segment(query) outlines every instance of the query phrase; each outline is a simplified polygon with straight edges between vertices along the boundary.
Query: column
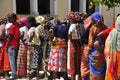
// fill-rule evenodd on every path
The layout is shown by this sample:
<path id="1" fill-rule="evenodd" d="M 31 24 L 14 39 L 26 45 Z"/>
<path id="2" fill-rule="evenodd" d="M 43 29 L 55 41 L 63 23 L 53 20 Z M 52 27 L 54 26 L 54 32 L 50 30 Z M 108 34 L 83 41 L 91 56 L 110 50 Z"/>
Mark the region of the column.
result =
<path id="1" fill-rule="evenodd" d="M 11 0 L 13 8 L 12 6 L 12 8 L 14 13 L 16 13 L 16 0 Z"/>
<path id="2" fill-rule="evenodd" d="M 80 3 L 79 8 L 80 6 L 80 11 L 86 14 L 86 0 L 80 0 L 79 3 L 80 1 L 79 5 Z"/>
<path id="3" fill-rule="evenodd" d="M 39 15 L 38 8 L 38 0 L 30 0 L 30 14 L 35 15 Z"/>
<path id="4" fill-rule="evenodd" d="M 55 0 L 50 0 L 50 15 L 55 15 Z"/>

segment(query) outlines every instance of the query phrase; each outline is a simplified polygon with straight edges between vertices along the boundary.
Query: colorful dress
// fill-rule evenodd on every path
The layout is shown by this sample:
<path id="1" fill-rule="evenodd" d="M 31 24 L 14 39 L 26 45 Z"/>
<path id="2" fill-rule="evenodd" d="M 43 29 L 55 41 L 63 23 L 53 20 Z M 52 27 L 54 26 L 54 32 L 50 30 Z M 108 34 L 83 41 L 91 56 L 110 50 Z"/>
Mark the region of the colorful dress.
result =
<path id="1" fill-rule="evenodd" d="M 48 62 L 48 69 L 49 71 L 60 72 L 66 72 L 67 70 L 67 38 L 68 30 L 66 26 L 58 25 L 56 25 L 53 29 L 55 39 L 53 39 L 51 46 L 50 54 Z"/>
<path id="2" fill-rule="evenodd" d="M 7 40 L 5 40 L 2 45 L 0 56 L 0 74 L 2 72 L 6 72 L 11 70 L 10 65 L 9 56 L 8 58 L 8 53 L 6 51 L 6 44 Z"/>
<path id="3" fill-rule="evenodd" d="M 106 73 L 105 80 L 119 80 L 120 78 L 120 16 L 117 17 L 119 18 L 117 18 L 115 27 L 109 34 L 106 40 L 105 47 L 105 51 L 104 49 L 105 55 L 105 57 L 107 65 Z"/>
<path id="4" fill-rule="evenodd" d="M 68 74 L 73 75 L 80 74 L 80 43 L 77 32 L 76 24 L 71 24 L 70 28 L 69 29 L 69 33 L 68 33 L 69 35 L 72 31 L 72 39 L 70 40 L 69 38 L 68 42 L 68 46 L 67 59 L 67 70 Z"/>
<path id="5" fill-rule="evenodd" d="M 39 31 L 42 29 L 39 30 L 40 26 L 36 27 L 35 29 L 35 27 L 31 27 L 28 32 L 29 38 L 31 37 L 31 34 L 34 34 L 31 42 L 27 43 L 29 44 L 28 49 L 28 54 L 27 58 L 28 62 L 27 60 L 28 64 L 26 65 L 28 65 L 28 69 L 30 70 L 27 70 L 31 72 L 29 73 L 32 73 L 38 71 L 39 67 L 40 68 L 42 61 L 42 50 L 40 46 L 41 44 L 40 38 L 42 34 L 41 32 L 39 35 Z"/>
<path id="6" fill-rule="evenodd" d="M 99 51 L 95 48 L 94 44 L 97 39 L 97 34 L 104 30 L 105 29 L 107 28 L 103 26 L 98 26 L 98 27 L 95 25 L 93 25 L 90 29 L 90 31 L 88 43 L 89 48 L 91 48 L 91 50 L 89 52 L 89 56 L 90 70 L 90 80 L 96 80 L 96 79 L 100 80 L 104 80 L 104 76 L 105 66 L 105 62 L 103 61 L 101 62 L 103 63 L 99 64 L 99 60 L 96 56 L 95 58 L 96 54 L 98 56 L 100 56 L 101 60 L 105 60 L 104 59 L 104 56 L 101 55 L 104 54 L 103 51 L 104 46 L 103 46 L 102 42 L 98 41 L 99 45 L 99 47 L 102 49 Z M 99 69 L 98 65 L 99 66 L 102 65 Z M 95 66 L 96 63 L 96 68 Z"/>
<path id="7" fill-rule="evenodd" d="M 18 58 L 17 58 L 17 73 L 16 73 L 18 76 L 26 76 L 27 75 L 27 42 L 28 42 L 28 35 L 27 34 L 28 29 L 27 26 L 24 26 L 20 28 L 20 31 L 21 33 L 24 33 L 23 41 L 22 41 L 22 39 L 20 39 L 20 46 L 19 45 Z M 24 41 L 24 42 L 23 42 Z"/>

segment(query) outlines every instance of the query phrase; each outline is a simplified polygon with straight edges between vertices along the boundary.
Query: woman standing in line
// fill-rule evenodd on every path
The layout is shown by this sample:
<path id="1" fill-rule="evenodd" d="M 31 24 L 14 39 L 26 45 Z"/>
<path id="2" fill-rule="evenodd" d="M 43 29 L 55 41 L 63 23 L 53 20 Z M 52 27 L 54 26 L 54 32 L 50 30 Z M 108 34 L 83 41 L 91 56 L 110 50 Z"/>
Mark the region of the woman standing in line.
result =
<path id="1" fill-rule="evenodd" d="M 80 26 L 76 23 L 75 18 L 75 13 L 74 12 L 70 12 L 69 16 L 70 24 L 69 30 L 68 33 L 68 45 L 67 60 L 67 70 L 68 74 L 72 75 L 71 76 L 71 80 L 75 80 L 76 75 L 80 75 L 80 37 L 81 39 L 80 35 L 80 31 L 79 33 L 80 29 Z M 81 78 L 79 76 L 79 79 L 78 80 Z"/>
<path id="2" fill-rule="evenodd" d="M 115 24 L 115 28 L 110 32 L 106 40 L 105 45 L 105 51 L 104 49 L 105 54 L 105 58 L 107 63 L 107 67 L 106 72 L 105 80 L 119 80 L 120 78 L 120 16 L 118 16 Z"/>
<path id="3" fill-rule="evenodd" d="M 103 23 L 102 18 L 101 20 L 101 15 L 97 12 L 93 13 L 91 16 L 93 25 L 92 23 L 92 25 L 90 29 L 89 38 L 88 42 L 88 46 L 90 51 L 89 52 L 89 56 L 90 70 L 90 80 L 104 80 L 104 79 L 105 73 L 104 75 L 105 71 L 105 67 L 104 54 L 104 44 L 100 42 L 97 38 L 98 33 L 99 33 L 105 29 L 106 29 L 106 27 Z"/>
<path id="4" fill-rule="evenodd" d="M 19 29 L 21 34 L 20 43 L 18 54 L 17 63 L 17 73 L 16 73 L 18 77 L 26 77 L 27 73 L 27 47 L 28 37 L 27 33 L 28 29 L 27 24 L 27 19 L 25 18 L 21 18 L 20 21 L 21 28 Z"/>
<path id="5" fill-rule="evenodd" d="M 31 16 L 30 15 L 27 19 L 27 21 L 29 25 L 30 28 L 28 32 L 29 37 L 28 46 L 28 50 L 29 54 L 28 52 L 28 58 L 29 68 L 28 68 L 31 74 L 30 73 L 30 78 L 33 78 L 34 77 L 38 79 L 39 69 L 40 65 L 42 61 L 42 56 L 40 46 L 41 44 L 40 39 L 41 35 L 40 37 L 41 34 L 37 33 L 39 32 L 39 27 L 41 27 L 37 25 L 36 22 L 35 17 Z"/>
<path id="6" fill-rule="evenodd" d="M 67 44 L 68 32 L 68 28 L 65 26 L 61 25 L 61 24 L 60 20 L 57 20 L 57 24 L 52 30 L 54 35 L 52 36 L 54 37 L 52 41 L 51 47 L 50 54 L 48 62 L 48 72 L 49 70 L 52 74 L 52 78 L 55 79 L 59 77 L 58 73 L 59 74 L 60 72 L 63 76 L 64 80 L 67 80 L 67 60 L 66 62 L 67 58 Z"/>
<path id="7" fill-rule="evenodd" d="M 0 76 L 3 76 L 1 78 L 5 77 L 3 78 L 9 77 L 9 71 L 11 70 L 10 65 L 9 58 L 8 57 L 8 53 L 6 51 L 6 47 L 7 37 L 6 39 L 7 34 L 5 34 L 5 30 L 7 19 L 6 18 L 2 18 L 0 21 Z"/>

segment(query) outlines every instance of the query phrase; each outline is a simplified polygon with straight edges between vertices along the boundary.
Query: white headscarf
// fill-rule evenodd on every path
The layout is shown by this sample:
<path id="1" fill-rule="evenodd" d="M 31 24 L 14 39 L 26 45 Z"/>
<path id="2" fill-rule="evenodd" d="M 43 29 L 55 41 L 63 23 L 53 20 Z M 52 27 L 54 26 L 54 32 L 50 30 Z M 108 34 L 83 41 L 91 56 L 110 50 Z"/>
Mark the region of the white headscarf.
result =
<path id="1" fill-rule="evenodd" d="M 120 39 L 120 16 L 118 16 L 116 22 L 115 27 L 110 33 L 108 37 L 110 37 L 110 43 L 111 51 L 112 53 L 117 51 L 117 49 L 120 49 L 120 45 L 116 45 L 119 44 L 120 44 L 120 41 L 117 39 Z"/>

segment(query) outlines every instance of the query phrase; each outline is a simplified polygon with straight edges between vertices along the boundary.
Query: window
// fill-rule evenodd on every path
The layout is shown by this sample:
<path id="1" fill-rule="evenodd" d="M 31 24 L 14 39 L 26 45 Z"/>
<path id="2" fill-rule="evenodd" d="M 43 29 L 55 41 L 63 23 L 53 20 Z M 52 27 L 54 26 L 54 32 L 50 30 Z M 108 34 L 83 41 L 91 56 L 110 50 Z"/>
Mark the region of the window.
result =
<path id="1" fill-rule="evenodd" d="M 79 0 L 71 0 L 71 11 L 79 11 Z"/>
<path id="2" fill-rule="evenodd" d="M 19 14 L 30 14 L 30 0 L 16 0 L 16 13 Z"/>
<path id="3" fill-rule="evenodd" d="M 38 8 L 39 14 L 50 14 L 50 0 L 38 0 Z"/>

